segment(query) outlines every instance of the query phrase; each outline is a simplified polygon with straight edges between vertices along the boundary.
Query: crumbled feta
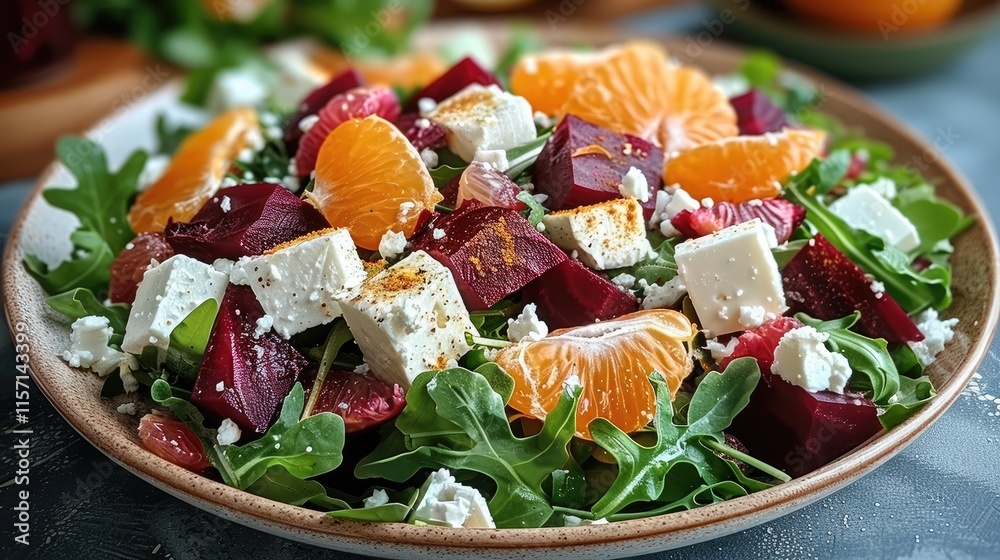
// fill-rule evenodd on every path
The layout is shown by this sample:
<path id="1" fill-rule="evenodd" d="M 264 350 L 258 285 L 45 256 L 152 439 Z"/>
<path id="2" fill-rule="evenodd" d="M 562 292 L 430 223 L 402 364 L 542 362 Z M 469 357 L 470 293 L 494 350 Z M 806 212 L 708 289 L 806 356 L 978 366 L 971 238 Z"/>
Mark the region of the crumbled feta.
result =
<path id="1" fill-rule="evenodd" d="M 220 204 L 220 208 L 223 213 L 228 213 L 231 209 L 231 199 L 227 196 L 223 196 Z"/>
<path id="2" fill-rule="evenodd" d="M 536 138 L 536 132 L 530 105 L 524 98 L 503 91 L 496 85 L 484 86 L 477 84 L 471 84 L 439 104 L 430 111 L 422 111 L 423 115 L 435 122 L 444 129 L 449 148 L 465 161 L 473 161 L 477 150 L 507 150 L 524 144 Z"/>
<path id="3" fill-rule="evenodd" d="M 432 231 L 432 236 L 434 240 L 440 240 L 446 237 L 447 235 L 446 231 L 442 229 L 438 228 L 434 228 Z"/>
<path id="4" fill-rule="evenodd" d="M 363 500 L 364 508 L 372 508 L 382 506 L 389 503 L 389 498 L 387 492 L 382 489 L 375 489 L 370 497 L 368 497 Z"/>
<path id="5" fill-rule="evenodd" d="M 634 198 L 624 199 L 615 199 L 592 205 L 552 213 L 544 216 L 545 234 L 554 244 L 567 251 L 577 251 L 580 261 L 593 269 L 602 270 L 631 266 L 646 258 L 652 250 L 646 236 L 645 224 L 640 203 Z"/>
<path id="6" fill-rule="evenodd" d="M 370 373 L 370 367 L 368 363 L 363 361 L 362 363 L 355 367 L 354 372 L 360 374 L 366 374 Z"/>
<path id="7" fill-rule="evenodd" d="M 659 309 L 673 307 L 687 293 L 687 289 L 683 282 L 679 276 L 675 276 L 663 284 L 647 284 L 643 281 L 644 295 L 641 305 L 641 309 Z"/>
<path id="8" fill-rule="evenodd" d="M 225 388 L 225 384 L 224 381 L 220 381 L 215 385 L 215 390 L 218 392 L 224 392 Z"/>
<path id="9" fill-rule="evenodd" d="M 137 391 L 139 386 L 139 383 L 132 373 L 132 370 L 137 369 L 138 364 L 133 357 L 129 357 L 132 359 L 128 362 L 123 362 L 119 369 L 119 375 L 126 393 L 133 393 Z"/>
<path id="10" fill-rule="evenodd" d="M 277 72 L 274 82 L 272 98 L 277 106 L 288 109 L 296 108 L 300 101 L 312 91 L 330 81 L 331 76 L 329 70 L 317 64 L 313 59 L 314 45 L 305 39 L 300 41 L 286 41 L 279 44 L 269 46 L 266 52 Z M 250 6 L 255 3 L 241 3 Z"/>
<path id="11" fill-rule="evenodd" d="M 630 274 L 623 273 L 618 275 L 611 279 L 613 283 L 621 287 L 626 289 L 634 287 L 636 282 L 636 277 Z"/>
<path id="12" fill-rule="evenodd" d="M 671 222 L 672 218 L 684 210 L 693 211 L 700 209 L 700 204 L 684 190 L 675 186 L 672 193 L 668 190 L 661 190 L 657 192 L 655 209 L 648 225 L 651 230 L 659 229 L 662 234 L 667 237 L 675 237 L 680 235 L 679 231 L 674 228 Z"/>
<path id="13" fill-rule="evenodd" d="M 538 318 L 537 313 L 537 307 L 535 303 L 530 303 L 524 306 L 522 311 L 516 319 L 508 319 L 508 336 L 509 340 L 516 343 L 525 340 L 539 340 L 545 337 L 549 333 L 549 329 L 545 322 Z"/>
<path id="14" fill-rule="evenodd" d="M 479 162 L 486 163 L 495 170 L 499 172 L 505 172 L 510 166 L 507 156 L 506 151 L 502 149 L 478 149 L 473 158 L 473 162 Z"/>
<path id="15" fill-rule="evenodd" d="M 857 185 L 849 190 L 846 194 L 830 204 L 829 209 L 853 228 L 862 230 L 884 239 L 889 244 L 904 252 L 916 249 L 920 244 L 919 234 L 913 224 L 885 198 L 872 188 L 866 185 Z"/>
<path id="16" fill-rule="evenodd" d="M 554 119 L 550 117 L 544 113 L 540 111 L 535 111 L 532 116 L 535 126 L 540 129 L 546 129 L 552 127 L 555 123 Z"/>
<path id="17" fill-rule="evenodd" d="M 873 281 L 870 285 L 871 291 L 876 294 L 876 298 L 880 299 L 883 297 L 886 290 L 884 285 L 885 284 L 879 281 Z"/>
<path id="18" fill-rule="evenodd" d="M 131 309 L 122 346 L 123 350 L 131 354 L 139 355 L 148 344 L 165 351 L 168 347 L 171 331 L 208 298 L 221 302 L 228 283 L 228 277 L 209 265 L 183 255 L 175 255 L 157 266 L 147 269 L 138 287 L 136 298 Z"/>
<path id="19" fill-rule="evenodd" d="M 608 523 L 607 519 L 603 518 L 595 520 L 590 520 L 567 514 L 568 515 L 564 515 L 564 526 L 569 527 L 573 527 L 593 525 L 600 525 Z"/>
<path id="20" fill-rule="evenodd" d="M 676 247 L 675 257 L 681 282 L 686 286 L 703 328 L 715 336 L 747 329 L 740 321 L 742 307 L 762 308 L 764 318 L 768 319 L 782 315 L 786 308 L 781 276 L 771 250 L 776 244 L 773 228 L 757 219 L 735 225 L 701 238 L 687 240 Z M 749 309 L 744 322 L 758 318 L 761 310 Z"/>
<path id="21" fill-rule="evenodd" d="M 338 294 L 358 286 L 368 277 L 349 233 L 345 228 L 314 233 L 280 246 L 263 256 L 241 259 L 234 267 L 230 278 L 233 283 L 251 286 L 265 313 L 273 319 L 273 328 L 286 339 L 311 327 L 328 323 L 342 314 L 336 298 Z"/>
<path id="22" fill-rule="evenodd" d="M 223 258 L 220 258 L 213 261 L 212 265 L 215 270 L 227 276 L 228 277 L 232 272 L 235 262 L 231 260 Z"/>
<path id="23" fill-rule="evenodd" d="M 739 96 L 749 91 L 752 87 L 748 80 L 742 74 L 734 73 L 716 75 L 712 76 L 712 84 L 728 98 Z"/>
<path id="24" fill-rule="evenodd" d="M 738 342 L 738 338 L 733 335 L 726 344 L 722 344 L 715 338 L 706 339 L 705 349 L 709 350 L 713 359 L 717 362 L 732 355 Z"/>
<path id="25" fill-rule="evenodd" d="M 713 199 L 709 197 L 705 197 L 707 198 L 703 198 L 700 202 L 701 207 L 705 208 L 709 208 L 713 207 L 715 203 Z"/>
<path id="26" fill-rule="evenodd" d="M 319 122 L 320 118 L 319 116 L 314 114 L 315 115 L 309 115 L 301 119 L 298 124 L 298 127 L 302 133 L 307 133 Z"/>
<path id="27" fill-rule="evenodd" d="M 420 151 L 420 156 L 425 166 L 429 169 L 436 168 L 439 164 L 439 156 L 437 152 L 430 148 L 425 148 Z"/>
<path id="28" fill-rule="evenodd" d="M 228 417 L 221 422 L 217 432 L 217 441 L 219 445 L 230 445 L 234 444 L 240 440 L 242 436 L 241 430 L 235 422 Z"/>
<path id="29" fill-rule="evenodd" d="M 255 339 L 259 339 L 263 335 L 271 331 L 274 324 L 274 320 L 270 315 L 265 314 L 256 321 L 255 330 L 253 336 Z"/>
<path id="30" fill-rule="evenodd" d="M 643 203 L 649 201 L 649 194 L 648 183 L 643 173 L 637 168 L 633 166 L 629 170 L 623 177 L 619 189 L 621 196 L 625 198 L 634 198 Z"/>
<path id="31" fill-rule="evenodd" d="M 852 372 L 850 364 L 843 355 L 828 350 L 824 343 L 829 339 L 829 334 L 820 332 L 810 326 L 804 326 L 789 331 L 782 336 L 775 350 L 772 372 L 788 382 L 812 392 L 828 390 L 839 394 L 843 393 Z"/>
<path id="32" fill-rule="evenodd" d="M 895 183 L 892 179 L 885 177 L 880 177 L 866 186 L 869 187 L 885 199 L 890 200 L 894 199 L 897 195 L 898 191 Z"/>
<path id="33" fill-rule="evenodd" d="M 444 369 L 450 360 L 459 358 L 470 349 L 464 335 L 476 332 L 451 272 L 423 251 L 416 251 L 348 293 L 340 302 L 344 317 L 374 375 L 386 383 L 398 383 L 405 391 L 420 372 Z"/>
<path id="34" fill-rule="evenodd" d="M 442 468 L 431 474 L 421 489 L 421 496 L 408 521 L 412 523 L 416 521 L 434 525 L 441 525 L 459 528 L 496 528 L 486 501 L 477 489 L 458 483 L 447 469 Z"/>
<path id="35" fill-rule="evenodd" d="M 762 325 L 766 319 L 766 311 L 764 307 L 758 305 L 754 306 L 749 306 L 745 305 L 740 307 L 738 322 L 746 329 L 751 329 Z"/>
<path id="36" fill-rule="evenodd" d="M 425 97 L 418 99 L 418 110 L 422 116 L 433 111 L 437 108 L 438 104 L 434 99 Z"/>
<path id="37" fill-rule="evenodd" d="M 956 318 L 943 320 L 939 319 L 938 312 L 934 309 L 927 309 L 915 318 L 919 329 L 924 336 L 924 340 L 908 343 L 923 366 L 931 365 L 935 358 L 954 337 L 954 328 L 960 320 Z"/>
<path id="38" fill-rule="evenodd" d="M 401 232 L 388 231 L 381 238 L 378 249 L 381 256 L 388 260 L 393 260 L 404 252 L 407 244 L 406 236 Z"/>
<path id="39" fill-rule="evenodd" d="M 126 404 L 119 405 L 116 410 L 120 413 L 129 415 L 134 416 L 137 414 L 137 411 L 135 403 L 124 403 Z"/>

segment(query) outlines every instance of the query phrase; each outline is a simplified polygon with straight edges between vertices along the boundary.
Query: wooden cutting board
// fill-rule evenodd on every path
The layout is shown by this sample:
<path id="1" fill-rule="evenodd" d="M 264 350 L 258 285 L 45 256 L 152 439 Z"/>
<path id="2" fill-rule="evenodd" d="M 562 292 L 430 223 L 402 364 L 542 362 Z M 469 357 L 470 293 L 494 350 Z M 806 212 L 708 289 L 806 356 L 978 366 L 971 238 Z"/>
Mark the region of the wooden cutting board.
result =
<path id="1" fill-rule="evenodd" d="M 53 157 L 55 140 L 60 136 L 85 130 L 112 112 L 126 110 L 131 103 L 165 82 L 175 71 L 166 65 L 153 62 L 122 41 L 90 38 L 82 40 L 72 58 L 48 77 L 36 82 L 0 91 L 0 181 L 37 175 Z"/>

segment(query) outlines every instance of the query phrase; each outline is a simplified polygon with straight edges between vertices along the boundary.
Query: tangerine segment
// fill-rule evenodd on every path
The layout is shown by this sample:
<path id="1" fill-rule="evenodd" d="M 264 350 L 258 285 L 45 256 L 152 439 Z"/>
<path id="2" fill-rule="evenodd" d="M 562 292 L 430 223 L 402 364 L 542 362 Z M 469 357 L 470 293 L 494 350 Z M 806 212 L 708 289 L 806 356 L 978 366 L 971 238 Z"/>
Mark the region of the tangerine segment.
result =
<path id="1" fill-rule="evenodd" d="M 232 163 L 243 149 L 248 148 L 261 137 L 256 110 L 249 108 L 236 108 L 220 115 L 203 128 L 188 137 L 180 146 L 162 177 L 139 195 L 128 216 L 131 227 L 136 233 L 149 232 L 163 232 L 170 219 L 181 222 L 188 222 L 197 212 L 218 190 Z"/>
<path id="2" fill-rule="evenodd" d="M 310 54 L 310 61 L 333 76 L 339 74 L 354 66 L 369 85 L 397 86 L 406 89 L 415 89 L 431 82 L 447 70 L 446 62 L 434 52 L 418 52 L 389 59 L 376 59 L 351 61 L 338 51 L 322 48 L 316 48 Z"/>
<path id="3" fill-rule="evenodd" d="M 668 160 L 664 169 L 664 180 L 667 185 L 678 184 L 696 199 L 711 198 L 715 201 L 741 202 L 777 197 L 781 192 L 781 182 L 791 174 L 800 172 L 814 159 L 822 155 L 827 135 L 821 131 L 787 129 L 779 133 L 770 133 L 759 136 L 740 136 L 702 145 L 681 153 Z"/>
<path id="4" fill-rule="evenodd" d="M 587 70 L 608 57 L 611 51 L 604 53 L 585 53 L 561 50 L 554 50 L 522 57 L 514 67 L 511 74 L 511 91 L 527 99 L 533 110 L 542 112 L 548 115 L 555 114 L 568 99 L 578 78 Z"/>
<path id="5" fill-rule="evenodd" d="M 669 153 L 738 134 L 736 114 L 725 96 L 712 83 L 708 76 L 697 69 L 672 65 L 658 46 L 649 43 L 633 42 L 612 53 L 599 63 L 586 70 L 576 82 L 566 102 L 559 110 L 559 117 L 570 114 L 616 132 L 632 134 L 657 143 Z"/>
<path id="6" fill-rule="evenodd" d="M 358 247 L 376 251 L 383 235 L 389 231 L 402 232 L 408 238 L 413 235 L 425 211 L 431 211 L 443 197 L 437 190 L 419 154 L 402 133 L 382 117 L 373 116 L 345 121 L 329 134 L 320 149 L 316 167 L 316 181 L 311 200 L 333 226 L 347 228 Z"/>
<path id="7" fill-rule="evenodd" d="M 633 432 L 647 425 L 655 413 L 654 389 L 647 379 L 652 371 L 663 373 L 672 396 L 694 367 L 686 347 L 698 332 L 684 314 L 671 310 L 645 310 L 585 326 L 557 330 L 541 340 L 521 342 L 501 350 L 495 361 L 513 377 L 516 386 L 508 406 L 532 418 L 543 419 L 555 407 L 568 379 L 577 377 L 583 390 L 576 418 L 578 436 L 591 441 L 589 423 L 599 416 L 607 419 L 625 432 Z"/>

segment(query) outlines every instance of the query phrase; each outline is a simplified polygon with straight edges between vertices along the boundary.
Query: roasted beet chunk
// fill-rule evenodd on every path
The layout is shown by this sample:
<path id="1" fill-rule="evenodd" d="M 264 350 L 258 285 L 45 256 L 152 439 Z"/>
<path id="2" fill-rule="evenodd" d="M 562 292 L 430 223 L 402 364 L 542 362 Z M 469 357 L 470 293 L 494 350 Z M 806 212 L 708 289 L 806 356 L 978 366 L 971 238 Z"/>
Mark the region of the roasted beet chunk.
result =
<path id="1" fill-rule="evenodd" d="M 245 433 L 264 433 L 277 415 L 283 400 L 309 364 L 308 360 L 288 342 L 272 331 L 262 332 L 257 322 L 265 315 L 250 286 L 228 285 L 217 316 L 192 393 L 192 402 L 216 422 L 229 418 Z"/>
<path id="2" fill-rule="evenodd" d="M 450 269 L 467 307 L 472 310 L 486 309 L 522 288 L 551 268 L 567 260 L 566 255 L 539 232 L 516 211 L 503 208 L 482 206 L 472 200 L 460 210 L 446 216 L 429 225 L 423 234 L 413 240 L 413 250 L 423 250 Z"/>
<path id="3" fill-rule="evenodd" d="M 789 125 L 784 110 L 775 105 L 767 95 L 756 89 L 751 89 L 750 91 L 730 99 L 730 103 L 733 107 L 737 115 L 739 130 L 741 135 L 760 135 L 770 132 L 778 132 Z"/>
<path id="4" fill-rule="evenodd" d="M 304 134 L 299 124 L 305 117 L 316 114 L 323 107 L 334 97 L 351 89 L 365 85 L 364 80 L 355 69 L 351 68 L 333 78 L 330 82 L 310 92 L 301 103 L 296 112 L 288 121 L 284 134 L 284 140 L 289 154 L 294 154 L 298 148 L 299 142 Z"/>
<path id="5" fill-rule="evenodd" d="M 243 256 L 258 255 L 280 244 L 328 227 L 328 222 L 316 209 L 280 185 L 258 184 L 254 185 L 240 185 L 219 191 L 188 223 L 170 223 L 166 229 L 167 240 L 176 252 L 210 263 L 219 258 L 237 259 Z"/>
<path id="6" fill-rule="evenodd" d="M 620 186 L 624 175 L 633 167 L 638 168 L 646 179 L 650 196 L 643 206 L 645 218 L 650 219 L 655 208 L 656 192 L 660 186 L 663 162 L 663 154 L 660 148 L 638 137 L 615 133 L 571 115 L 567 115 L 559 124 L 539 155 L 533 180 L 537 193 L 548 195 L 546 206 L 554 210 L 559 210 L 594 204 L 621 197 Z"/>
<path id="7" fill-rule="evenodd" d="M 552 268 L 524 288 L 524 302 L 536 304 L 539 317 L 546 322 L 550 329 L 566 328 L 590 324 L 598 320 L 608 320 L 638 310 L 638 302 L 636 298 L 574 260 L 567 260 Z"/>
<path id="8" fill-rule="evenodd" d="M 786 300 L 793 312 L 804 312 L 813 317 L 825 320 L 837 319 L 851 314 L 856 310 L 861 312 L 861 317 L 857 325 L 857 332 L 871 338 L 883 338 L 890 342 L 922 341 L 923 335 L 907 314 L 889 295 L 881 284 L 875 281 L 824 238 L 820 233 L 807 243 L 782 271 L 783 282 Z"/>
<path id="9" fill-rule="evenodd" d="M 694 211 L 682 210 L 671 221 L 672 225 L 686 237 L 695 238 L 707 235 L 731 226 L 758 218 L 774 228 L 778 243 L 784 243 L 803 222 L 806 215 L 805 209 L 783 199 L 766 199 L 739 203 L 719 202 L 708 208 L 701 208 Z"/>
<path id="10" fill-rule="evenodd" d="M 422 117 L 417 113 L 404 113 L 397 118 L 394 124 L 418 151 L 429 148 L 434 149 L 441 148 L 447 145 L 446 133 L 439 125 Z"/>
<path id="11" fill-rule="evenodd" d="M 467 57 L 458 62 L 450 69 L 411 97 L 405 110 L 411 112 L 416 110 L 420 99 L 429 98 L 439 103 L 472 84 L 479 84 L 485 86 L 493 85 L 502 86 L 493 74 L 483 68 L 471 58 Z"/>
<path id="12" fill-rule="evenodd" d="M 162 262 L 172 257 L 176 252 L 167 242 L 163 233 L 140 233 L 117 255 L 110 268 L 110 300 L 115 303 L 126 303 L 131 304 L 135 299 L 138 285 L 141 281 L 152 260 Z"/>
<path id="13" fill-rule="evenodd" d="M 388 385 L 370 375 L 332 369 L 325 377 L 320 385 L 319 394 L 314 402 L 310 401 L 309 393 L 315 389 L 315 374 L 302 379 L 307 389 L 306 400 L 312 402 L 312 407 L 304 412 L 304 416 L 310 416 L 324 412 L 330 412 L 341 416 L 344 420 L 346 434 L 360 432 L 380 425 L 396 417 L 405 406 L 404 390 L 397 384 Z"/>

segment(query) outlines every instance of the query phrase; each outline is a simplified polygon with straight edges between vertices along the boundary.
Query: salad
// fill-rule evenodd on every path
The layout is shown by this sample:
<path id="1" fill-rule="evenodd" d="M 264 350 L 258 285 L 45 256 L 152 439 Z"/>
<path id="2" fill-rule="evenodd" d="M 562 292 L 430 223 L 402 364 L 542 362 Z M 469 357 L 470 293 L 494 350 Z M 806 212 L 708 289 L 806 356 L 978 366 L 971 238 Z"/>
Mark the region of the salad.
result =
<path id="1" fill-rule="evenodd" d="M 159 121 L 160 155 L 137 152 L 112 171 L 100 146 L 83 139 L 63 140 L 59 157 L 78 180 L 75 189 L 47 188 L 44 199 L 78 218 L 71 258 L 52 268 L 30 255 L 24 264 L 50 296 L 47 303 L 70 320 L 67 363 L 105 377 L 102 397 L 117 400 L 119 412 L 138 416 L 137 438 L 146 449 L 174 464 L 264 497 L 350 519 L 483 528 L 567 526 L 620 521 L 694 508 L 760 491 L 813 471 L 902 422 L 936 395 L 923 371 L 952 338 L 957 321 L 941 314 L 951 304 L 950 241 L 972 222 L 912 169 L 894 164 L 892 150 L 821 114 L 819 91 L 763 53 L 751 54 L 737 74 L 713 77 L 673 61 L 656 44 L 633 42 L 599 51 L 510 52 L 494 73 L 467 57 L 407 90 L 350 67 L 315 87 L 290 111 L 272 102 L 224 107 L 202 128 L 184 131 Z"/>

